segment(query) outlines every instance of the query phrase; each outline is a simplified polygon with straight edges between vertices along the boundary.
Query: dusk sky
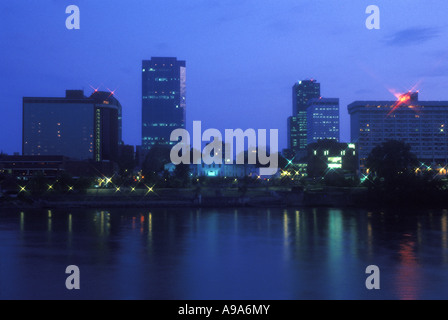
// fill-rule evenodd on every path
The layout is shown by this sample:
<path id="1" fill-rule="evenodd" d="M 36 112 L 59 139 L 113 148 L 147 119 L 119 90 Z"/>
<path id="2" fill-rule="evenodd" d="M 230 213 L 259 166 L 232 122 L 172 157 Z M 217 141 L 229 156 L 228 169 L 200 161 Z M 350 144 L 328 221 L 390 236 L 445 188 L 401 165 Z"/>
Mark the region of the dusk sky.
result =
<path id="1" fill-rule="evenodd" d="M 66 89 L 84 89 L 89 96 L 95 88 L 116 90 L 116 96 L 123 106 L 123 137 L 126 144 L 141 145 L 141 61 L 160 56 L 176 57 L 187 63 L 187 128 L 191 128 L 193 120 L 201 120 L 204 128 L 231 129 L 242 128 L 279 129 L 280 148 L 286 147 L 286 126 L 288 116 L 292 115 L 292 87 L 296 81 L 311 78 L 321 83 L 323 97 L 340 98 L 342 142 L 350 139 L 347 105 L 356 100 L 394 100 L 390 90 L 406 91 L 417 85 L 421 100 L 448 100 L 448 24 L 447 20 L 448 4 L 447 0 L 352 0 L 348 1 L 328 0 L 126 0 L 71 0 L 23 0 L 0 2 L 0 63 L 1 85 L 0 150 L 8 153 L 21 152 L 22 126 L 22 96 L 63 97 Z M 67 30 L 65 8 L 71 4 L 79 6 L 81 14 L 81 30 Z M 365 25 L 367 5 L 377 5 L 381 11 L 380 30 L 368 30 Z"/>

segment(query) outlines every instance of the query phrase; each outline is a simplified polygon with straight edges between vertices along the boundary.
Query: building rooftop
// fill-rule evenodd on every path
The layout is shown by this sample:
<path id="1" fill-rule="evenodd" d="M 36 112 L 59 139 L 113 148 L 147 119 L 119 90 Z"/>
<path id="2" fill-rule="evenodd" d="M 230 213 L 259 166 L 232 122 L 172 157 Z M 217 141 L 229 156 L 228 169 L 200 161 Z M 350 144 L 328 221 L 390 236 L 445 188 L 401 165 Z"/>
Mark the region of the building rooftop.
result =
<path id="1" fill-rule="evenodd" d="M 448 107 L 448 101 L 419 101 L 418 96 L 418 92 L 410 92 L 397 96 L 397 100 L 377 100 L 355 101 L 348 105 L 348 112 L 351 114 L 362 109 L 369 108 L 390 108 L 398 108 L 419 107 Z"/>

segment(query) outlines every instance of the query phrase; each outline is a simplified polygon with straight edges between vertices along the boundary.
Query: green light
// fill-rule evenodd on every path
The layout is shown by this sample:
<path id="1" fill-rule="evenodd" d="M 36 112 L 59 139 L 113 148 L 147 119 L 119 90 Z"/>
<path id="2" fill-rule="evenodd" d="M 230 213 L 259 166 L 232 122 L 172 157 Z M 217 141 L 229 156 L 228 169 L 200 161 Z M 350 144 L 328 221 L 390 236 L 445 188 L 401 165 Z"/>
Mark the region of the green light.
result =
<path id="1" fill-rule="evenodd" d="M 26 192 L 26 187 L 25 186 L 21 187 L 23 186 L 19 186 L 20 190 L 19 192 Z"/>

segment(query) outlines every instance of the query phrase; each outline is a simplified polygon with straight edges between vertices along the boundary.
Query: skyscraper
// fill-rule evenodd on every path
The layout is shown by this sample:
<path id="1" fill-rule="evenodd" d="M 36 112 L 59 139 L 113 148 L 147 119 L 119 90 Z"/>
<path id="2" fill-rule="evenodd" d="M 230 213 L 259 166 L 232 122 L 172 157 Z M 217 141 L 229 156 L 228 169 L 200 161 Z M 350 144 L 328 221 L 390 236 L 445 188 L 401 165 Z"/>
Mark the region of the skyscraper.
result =
<path id="1" fill-rule="evenodd" d="M 307 114 L 307 144 L 315 143 L 317 141 L 326 139 L 339 141 L 340 137 L 339 128 L 339 98 L 313 98 L 308 101 Z"/>
<path id="2" fill-rule="evenodd" d="M 299 153 L 301 157 L 306 154 L 307 138 L 307 113 L 308 101 L 311 99 L 320 97 L 320 84 L 315 80 L 304 80 L 297 83 L 293 86 L 293 117 L 288 120 L 290 131 L 287 133 L 290 137 L 289 141 L 292 143 L 287 147 L 295 154 Z M 297 139 L 297 144 L 294 144 L 295 139 Z"/>
<path id="3" fill-rule="evenodd" d="M 294 116 L 292 116 L 288 118 L 287 126 L 288 134 L 287 139 L 288 137 L 288 143 L 289 153 L 290 153 L 289 157 L 294 158 L 295 154 L 299 148 L 299 125 L 298 118 Z"/>
<path id="4" fill-rule="evenodd" d="M 39 155 L 64 156 L 75 159 L 84 160 L 93 160 L 97 162 L 106 160 L 115 161 L 117 157 L 119 137 L 119 125 L 118 116 L 121 105 L 110 92 L 96 92 L 87 98 L 82 90 L 66 90 L 66 97 L 60 98 L 45 97 L 33 98 L 27 97 L 23 98 L 23 137 L 22 149 L 23 155 Z"/>
<path id="5" fill-rule="evenodd" d="M 160 57 L 152 57 L 151 60 L 144 60 L 142 64 L 142 146 L 143 150 L 147 150 L 156 145 L 172 145 L 176 142 L 170 142 L 170 137 L 173 130 L 181 128 L 185 128 L 186 118 L 186 65 L 185 61 L 180 61 L 176 58 Z"/>
<path id="6" fill-rule="evenodd" d="M 428 165 L 439 165 L 443 167 L 448 164 L 448 101 L 419 101 L 417 92 L 410 92 L 400 96 L 397 101 L 355 101 L 348 106 L 351 122 L 351 142 L 358 144 L 361 171 L 366 171 L 365 162 L 369 154 L 374 147 L 388 140 L 399 140 L 411 145 L 411 150 L 417 157 L 421 161 Z"/>

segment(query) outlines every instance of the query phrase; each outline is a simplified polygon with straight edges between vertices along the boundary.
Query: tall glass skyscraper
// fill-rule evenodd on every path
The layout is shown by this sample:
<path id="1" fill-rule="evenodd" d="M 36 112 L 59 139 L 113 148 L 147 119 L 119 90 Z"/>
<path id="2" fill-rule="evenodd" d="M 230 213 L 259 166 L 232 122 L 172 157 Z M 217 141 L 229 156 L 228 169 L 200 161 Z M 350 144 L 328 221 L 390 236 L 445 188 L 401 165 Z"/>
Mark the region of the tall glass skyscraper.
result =
<path id="1" fill-rule="evenodd" d="M 307 116 L 307 144 L 318 142 L 320 140 L 325 140 L 327 139 L 339 141 L 340 137 L 339 124 L 339 98 L 319 98 L 317 99 L 311 99 L 308 101 Z"/>
<path id="2" fill-rule="evenodd" d="M 320 84 L 315 80 L 304 80 L 296 83 L 293 87 L 293 116 L 288 119 L 288 124 L 289 130 L 288 134 L 289 138 L 289 149 L 295 154 L 299 153 L 305 156 L 307 143 L 307 113 L 308 101 L 311 99 L 320 97 Z"/>
<path id="3" fill-rule="evenodd" d="M 177 58 L 161 57 L 152 57 L 151 60 L 144 60 L 142 64 L 142 149 L 147 150 L 156 145 L 172 145 L 176 143 L 170 141 L 170 137 L 173 130 L 181 128 L 185 128 L 186 120 L 186 62 L 177 60 Z"/>

